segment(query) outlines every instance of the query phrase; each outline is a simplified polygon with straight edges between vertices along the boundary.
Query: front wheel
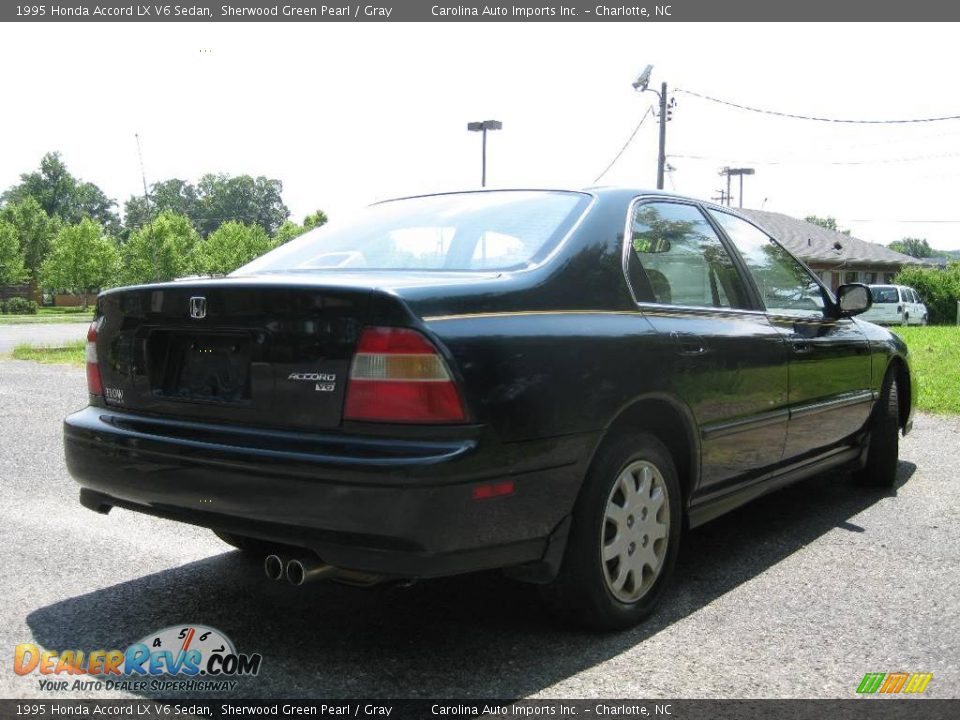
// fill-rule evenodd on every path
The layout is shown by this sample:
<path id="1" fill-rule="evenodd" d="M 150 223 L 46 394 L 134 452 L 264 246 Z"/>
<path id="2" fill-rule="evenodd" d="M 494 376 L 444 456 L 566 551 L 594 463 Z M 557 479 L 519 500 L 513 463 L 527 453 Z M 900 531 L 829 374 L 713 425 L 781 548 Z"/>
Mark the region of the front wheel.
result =
<path id="1" fill-rule="evenodd" d="M 598 629 L 609 630 L 631 627 L 652 613 L 672 573 L 679 547 L 682 522 L 681 494 L 675 465 L 669 451 L 657 438 L 646 434 L 617 437 L 600 450 L 587 477 L 573 513 L 573 520 L 563 562 L 557 578 L 540 590 L 547 607 L 564 620 Z"/>
<path id="2" fill-rule="evenodd" d="M 886 375 L 880 397 L 874 409 L 869 428 L 870 435 L 866 465 L 858 474 L 860 480 L 873 486 L 891 488 L 895 486 L 898 462 L 899 438 L 899 410 L 898 385 L 891 368 Z"/>

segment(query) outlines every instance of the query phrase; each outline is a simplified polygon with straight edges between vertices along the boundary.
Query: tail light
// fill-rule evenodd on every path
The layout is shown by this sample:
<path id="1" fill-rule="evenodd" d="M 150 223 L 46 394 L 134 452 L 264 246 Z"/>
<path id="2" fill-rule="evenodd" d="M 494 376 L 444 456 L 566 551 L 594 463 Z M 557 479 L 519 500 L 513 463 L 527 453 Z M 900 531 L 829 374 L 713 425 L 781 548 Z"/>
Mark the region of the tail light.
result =
<path id="1" fill-rule="evenodd" d="M 451 423 L 464 421 L 466 416 L 459 392 L 447 366 L 434 345 L 418 331 L 403 328 L 371 327 L 363 330 L 352 365 L 346 395 L 344 418 L 350 420 L 422 423 Z"/>
<path id="2" fill-rule="evenodd" d="M 85 350 L 86 373 L 89 394 L 103 396 L 103 391 L 102 382 L 98 364 L 96 343 L 98 335 L 99 321 L 94 320 L 89 327 L 87 335 L 87 342 Z"/>

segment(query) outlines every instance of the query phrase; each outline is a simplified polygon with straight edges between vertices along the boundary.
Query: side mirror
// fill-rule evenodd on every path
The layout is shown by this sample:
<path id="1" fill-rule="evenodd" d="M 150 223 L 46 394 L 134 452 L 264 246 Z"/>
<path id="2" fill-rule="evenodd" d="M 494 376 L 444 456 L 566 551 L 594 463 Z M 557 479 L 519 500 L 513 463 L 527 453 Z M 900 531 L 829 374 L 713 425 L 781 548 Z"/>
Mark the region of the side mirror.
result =
<path id="1" fill-rule="evenodd" d="M 838 313 L 840 317 L 851 317 L 862 313 L 868 310 L 872 305 L 872 294 L 868 286 L 861 284 L 846 284 L 840 286 L 837 291 L 837 303 Z"/>

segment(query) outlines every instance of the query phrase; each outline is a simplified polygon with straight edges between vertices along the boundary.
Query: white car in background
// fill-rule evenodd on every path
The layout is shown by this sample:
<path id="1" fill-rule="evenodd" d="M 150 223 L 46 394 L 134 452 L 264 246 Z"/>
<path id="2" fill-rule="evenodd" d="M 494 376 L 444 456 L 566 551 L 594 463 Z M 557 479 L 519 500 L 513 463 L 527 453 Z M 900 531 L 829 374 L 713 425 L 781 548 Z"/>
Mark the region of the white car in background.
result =
<path id="1" fill-rule="evenodd" d="M 896 285 L 869 285 L 873 300 L 871 308 L 859 317 L 876 324 L 887 325 L 926 325 L 928 320 L 928 313 L 926 307 L 914 289 L 906 286 Z"/>

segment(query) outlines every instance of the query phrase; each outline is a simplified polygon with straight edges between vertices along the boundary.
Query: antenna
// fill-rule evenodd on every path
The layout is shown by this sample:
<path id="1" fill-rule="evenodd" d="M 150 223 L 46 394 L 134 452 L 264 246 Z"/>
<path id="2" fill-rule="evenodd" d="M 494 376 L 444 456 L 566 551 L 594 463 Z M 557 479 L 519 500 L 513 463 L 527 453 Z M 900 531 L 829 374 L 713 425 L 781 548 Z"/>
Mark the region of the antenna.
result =
<path id="1" fill-rule="evenodd" d="M 141 147 L 138 133 L 135 134 L 137 149 L 141 172 L 145 202 L 148 213 L 150 208 L 150 201 L 149 197 Z M 160 281 L 160 270 L 157 255 L 157 249 L 154 243 L 152 246 L 152 252 L 154 263 L 155 277 L 155 281 Z"/>
<path id="2" fill-rule="evenodd" d="M 135 134 L 137 149 L 141 172 L 143 187 L 144 198 L 149 208 L 149 197 L 146 178 L 141 147 L 138 133 Z"/>

